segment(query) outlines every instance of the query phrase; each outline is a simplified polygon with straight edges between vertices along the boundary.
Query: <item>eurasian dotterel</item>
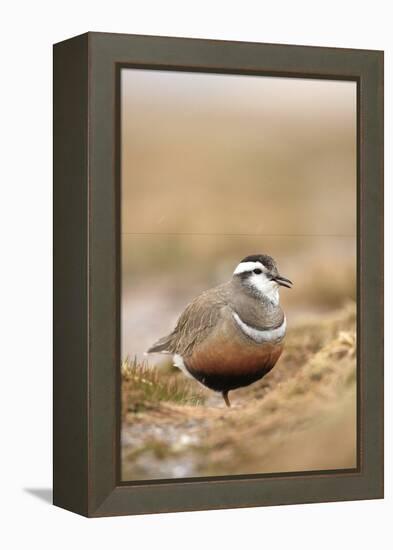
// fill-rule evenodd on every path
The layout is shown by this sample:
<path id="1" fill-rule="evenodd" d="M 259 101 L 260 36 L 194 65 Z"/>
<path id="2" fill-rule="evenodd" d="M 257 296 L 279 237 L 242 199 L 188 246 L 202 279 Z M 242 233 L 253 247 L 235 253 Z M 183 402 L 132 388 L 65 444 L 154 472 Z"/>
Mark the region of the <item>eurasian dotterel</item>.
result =
<path id="1" fill-rule="evenodd" d="M 279 302 L 279 286 L 291 288 L 293 282 L 279 274 L 274 258 L 264 254 L 246 256 L 237 266 L 231 279 L 227 282 L 202 293 L 191 302 L 180 316 L 173 331 L 156 342 L 146 353 L 164 353 L 173 355 L 174 365 L 212 390 L 221 392 L 227 406 L 231 406 L 228 396 L 229 391 L 251 384 L 265 376 L 275 365 L 283 350 L 283 342 L 286 332 L 286 318 Z"/>

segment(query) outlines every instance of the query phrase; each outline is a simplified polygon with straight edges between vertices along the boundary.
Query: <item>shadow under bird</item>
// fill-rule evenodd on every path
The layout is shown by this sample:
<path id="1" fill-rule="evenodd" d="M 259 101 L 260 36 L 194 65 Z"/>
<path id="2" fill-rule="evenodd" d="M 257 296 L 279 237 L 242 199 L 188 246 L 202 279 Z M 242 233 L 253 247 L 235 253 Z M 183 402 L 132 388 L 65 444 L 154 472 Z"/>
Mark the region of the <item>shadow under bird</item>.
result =
<path id="1" fill-rule="evenodd" d="M 282 353 L 286 327 L 286 318 L 279 304 L 279 286 L 291 288 L 293 282 L 279 274 L 276 263 L 272 257 L 262 254 L 246 256 L 237 266 L 230 281 L 206 291 L 195 298 L 186 308 L 179 318 L 175 328 L 169 335 L 162 338 L 151 347 L 147 353 L 164 353 L 173 355 L 174 365 L 212 390 L 221 392 L 227 406 L 230 406 L 228 391 L 249 385 L 265 376 L 274 366 Z"/>

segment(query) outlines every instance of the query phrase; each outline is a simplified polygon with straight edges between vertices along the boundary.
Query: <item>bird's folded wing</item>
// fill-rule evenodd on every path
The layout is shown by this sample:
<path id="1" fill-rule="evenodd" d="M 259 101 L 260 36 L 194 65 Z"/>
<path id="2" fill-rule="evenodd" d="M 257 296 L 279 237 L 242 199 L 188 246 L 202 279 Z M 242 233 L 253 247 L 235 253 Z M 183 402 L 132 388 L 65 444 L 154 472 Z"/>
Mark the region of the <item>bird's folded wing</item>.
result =
<path id="1" fill-rule="evenodd" d="M 188 305 L 180 317 L 175 328 L 172 333 L 158 341 L 148 352 L 156 351 L 174 353 L 184 356 L 191 355 L 195 346 L 201 343 L 209 335 L 220 319 L 223 309 L 227 304 L 225 300 L 225 294 L 220 292 L 211 292 L 207 291 L 196 298 Z"/>

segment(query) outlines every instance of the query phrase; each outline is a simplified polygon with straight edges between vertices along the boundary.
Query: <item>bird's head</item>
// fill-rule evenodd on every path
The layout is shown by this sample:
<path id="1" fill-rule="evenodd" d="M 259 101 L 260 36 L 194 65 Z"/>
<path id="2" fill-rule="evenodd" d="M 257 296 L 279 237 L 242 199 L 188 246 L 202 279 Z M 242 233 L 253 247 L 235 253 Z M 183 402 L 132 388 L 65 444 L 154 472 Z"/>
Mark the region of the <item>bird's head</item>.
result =
<path id="1" fill-rule="evenodd" d="M 261 254 L 246 256 L 237 266 L 233 274 L 233 278 L 238 281 L 254 294 L 258 296 L 262 296 L 266 298 L 274 304 L 278 304 L 279 300 L 279 287 L 283 286 L 288 288 L 292 288 L 292 282 L 278 272 L 277 266 L 275 261 L 271 256 Z"/>

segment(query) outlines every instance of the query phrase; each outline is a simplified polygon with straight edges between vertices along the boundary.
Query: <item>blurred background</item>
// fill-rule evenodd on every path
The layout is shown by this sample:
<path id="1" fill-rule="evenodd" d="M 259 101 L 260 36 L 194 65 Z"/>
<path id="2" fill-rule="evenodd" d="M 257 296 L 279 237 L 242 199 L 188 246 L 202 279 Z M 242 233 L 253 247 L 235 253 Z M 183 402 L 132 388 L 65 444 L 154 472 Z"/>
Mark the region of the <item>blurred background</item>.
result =
<path id="1" fill-rule="evenodd" d="M 187 303 L 199 292 L 229 279 L 237 263 L 248 254 L 265 253 L 275 257 L 281 272 L 295 282 L 293 290 L 281 290 L 281 300 L 291 328 L 307 318 L 322 317 L 345 306 L 356 295 L 356 84 L 352 82 L 123 69 L 121 77 L 122 93 L 122 356 L 142 358 L 145 350 L 157 339 L 170 331 Z M 159 355 L 148 360 L 158 362 Z"/>

